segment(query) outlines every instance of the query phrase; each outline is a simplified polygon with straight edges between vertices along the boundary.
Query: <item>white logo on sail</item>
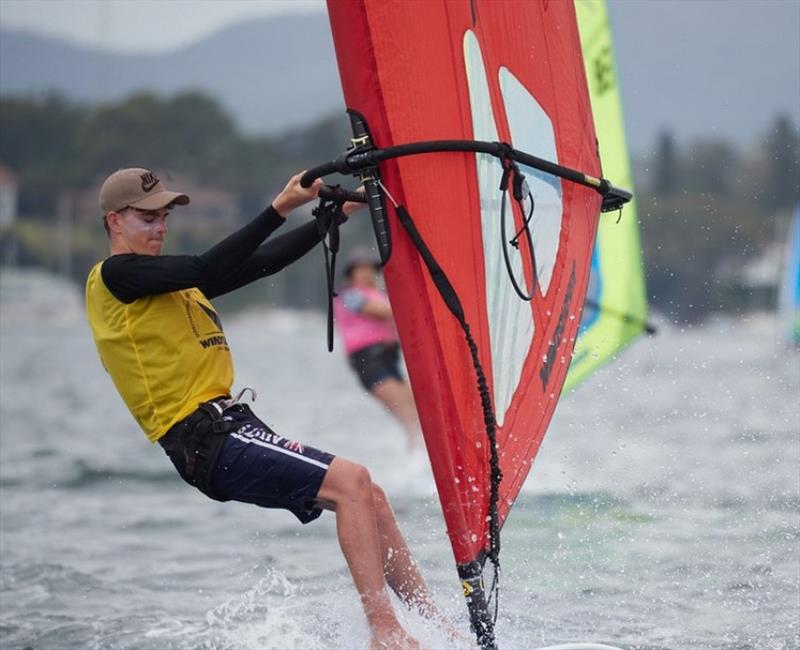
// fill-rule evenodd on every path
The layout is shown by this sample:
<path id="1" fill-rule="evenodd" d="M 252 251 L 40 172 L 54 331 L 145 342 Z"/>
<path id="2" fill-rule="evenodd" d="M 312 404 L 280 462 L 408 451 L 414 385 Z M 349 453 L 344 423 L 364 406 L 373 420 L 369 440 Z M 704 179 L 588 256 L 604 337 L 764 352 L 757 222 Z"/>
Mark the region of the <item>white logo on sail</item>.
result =
<path id="1" fill-rule="evenodd" d="M 535 327 L 531 304 L 520 300 L 514 291 L 505 267 L 501 245 L 498 191 L 503 169 L 493 157 L 476 153 L 476 161 L 480 198 L 487 312 L 489 322 L 495 409 L 498 424 L 502 425 L 517 386 L 534 337 Z M 514 147 L 545 159 L 558 161 L 552 122 L 537 101 L 506 67 L 499 71 L 499 82 Z M 559 245 L 562 211 L 561 180 L 521 165 L 521 171 L 526 175 L 536 206 L 532 228 L 539 292 L 547 294 Z M 499 137 L 492 109 L 486 73 L 479 43 L 474 33 L 468 30 L 464 38 L 464 54 L 468 83 L 474 135 L 475 140 L 498 141 Z M 512 262 L 512 269 L 517 278 L 523 278 L 522 262 L 517 254 Z"/>

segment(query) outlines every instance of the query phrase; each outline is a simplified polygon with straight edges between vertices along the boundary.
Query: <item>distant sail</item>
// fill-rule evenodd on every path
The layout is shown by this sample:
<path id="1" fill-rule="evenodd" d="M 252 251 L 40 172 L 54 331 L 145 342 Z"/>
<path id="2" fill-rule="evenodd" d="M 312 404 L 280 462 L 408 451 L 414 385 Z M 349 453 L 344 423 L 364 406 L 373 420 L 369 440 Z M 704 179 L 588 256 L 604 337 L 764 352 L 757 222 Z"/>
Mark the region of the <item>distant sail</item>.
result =
<path id="1" fill-rule="evenodd" d="M 615 215 L 607 214 L 601 218 L 592 259 L 591 274 L 582 320 L 573 358 L 564 387 L 565 392 L 570 391 L 617 354 L 647 328 L 647 302 L 639 233 L 637 207 L 634 199 L 626 208 L 619 224 Z M 595 127 L 598 137 L 603 174 L 626 187 L 633 187 L 633 182 L 626 142 L 624 123 L 611 33 L 605 0 L 576 0 L 575 4 Z"/>
<path id="2" fill-rule="evenodd" d="M 800 347 L 800 203 L 795 210 L 789 231 L 786 247 L 784 270 L 779 291 L 779 316 L 781 321 L 784 339 Z"/>

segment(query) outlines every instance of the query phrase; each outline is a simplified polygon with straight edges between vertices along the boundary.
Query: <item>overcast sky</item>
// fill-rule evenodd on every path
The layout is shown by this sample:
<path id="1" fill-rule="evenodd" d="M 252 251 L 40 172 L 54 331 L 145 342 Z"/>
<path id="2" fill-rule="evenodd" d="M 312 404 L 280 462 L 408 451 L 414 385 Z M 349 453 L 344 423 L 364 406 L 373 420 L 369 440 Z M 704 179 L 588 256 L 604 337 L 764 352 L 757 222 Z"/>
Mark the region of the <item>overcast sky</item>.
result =
<path id="1" fill-rule="evenodd" d="M 252 17 L 265 17 L 288 13 L 325 12 L 325 2 L 321 0 L 0 0 L 0 26 L 47 34 L 82 44 L 124 51 L 164 51 L 185 45 L 230 24 Z"/>
<path id="2" fill-rule="evenodd" d="M 652 145 L 659 130 L 670 127 L 683 139 L 700 135 L 721 136 L 748 146 L 763 135 L 779 112 L 800 123 L 800 0 L 609 0 L 629 138 L 636 151 Z M 324 0 L 0 0 L 0 26 L 47 34 L 78 43 L 125 52 L 166 51 L 179 48 L 239 21 L 291 13 L 326 12 Z"/>

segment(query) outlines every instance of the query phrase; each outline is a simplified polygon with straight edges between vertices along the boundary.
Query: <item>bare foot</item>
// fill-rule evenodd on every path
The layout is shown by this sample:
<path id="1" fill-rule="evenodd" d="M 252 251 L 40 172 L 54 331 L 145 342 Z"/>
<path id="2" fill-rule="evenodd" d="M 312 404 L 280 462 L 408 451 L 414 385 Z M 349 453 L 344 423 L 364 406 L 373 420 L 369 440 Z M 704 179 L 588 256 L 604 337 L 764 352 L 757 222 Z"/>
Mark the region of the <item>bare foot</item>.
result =
<path id="1" fill-rule="evenodd" d="M 419 650 L 420 647 L 419 642 L 407 634 L 401 627 L 389 633 L 385 634 L 374 633 L 370 640 L 370 650 Z"/>
<path id="2" fill-rule="evenodd" d="M 425 618 L 432 622 L 436 627 L 446 634 L 449 640 L 457 644 L 466 648 L 473 648 L 477 646 L 474 638 L 460 629 L 434 605 L 431 603 L 418 608 L 419 613 Z"/>
<path id="3" fill-rule="evenodd" d="M 473 648 L 477 647 L 475 638 L 469 636 L 458 629 L 449 621 L 443 621 L 442 625 L 450 641 L 461 645 L 465 648 Z"/>
<path id="4" fill-rule="evenodd" d="M 458 629 L 455 624 L 439 612 L 437 616 L 430 616 L 430 620 L 446 634 L 449 640 L 466 648 L 472 648 L 476 646 L 475 639 Z"/>

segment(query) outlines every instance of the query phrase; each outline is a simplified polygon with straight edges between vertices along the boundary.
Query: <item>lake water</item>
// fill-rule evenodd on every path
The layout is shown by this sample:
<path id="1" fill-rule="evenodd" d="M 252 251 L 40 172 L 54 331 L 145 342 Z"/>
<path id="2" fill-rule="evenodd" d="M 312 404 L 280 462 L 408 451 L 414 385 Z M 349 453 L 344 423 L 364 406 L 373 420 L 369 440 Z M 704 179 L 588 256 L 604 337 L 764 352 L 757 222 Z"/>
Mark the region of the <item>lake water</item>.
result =
<path id="1" fill-rule="evenodd" d="M 777 344 L 777 328 L 767 316 L 745 320 L 717 319 L 700 328 L 682 330 L 665 324 L 656 338 L 640 340 L 623 356 L 560 404 L 532 472 L 503 530 L 501 611 L 496 634 L 503 650 L 582 640 L 609 643 L 628 649 L 800 649 L 800 355 Z M 100 364 L 84 322 L 39 316 L 36 320 L 3 322 L 0 339 L 0 648 L 240 649 L 283 648 L 367 648 L 368 630 L 337 544 L 332 514 L 304 528 L 288 513 L 209 501 L 180 481 L 160 448 L 149 444 L 128 414 Z M 467 632 L 467 618 L 427 461 L 406 457 L 401 430 L 359 388 L 340 355 L 325 352 L 324 321 L 319 315 L 296 313 L 251 314 L 227 319 L 226 330 L 237 364 L 237 386 L 252 385 L 260 392 L 254 409 L 279 432 L 366 464 L 387 492 L 440 606 Z M 405 624 L 429 648 L 457 648 L 438 630 L 403 611 Z"/>

